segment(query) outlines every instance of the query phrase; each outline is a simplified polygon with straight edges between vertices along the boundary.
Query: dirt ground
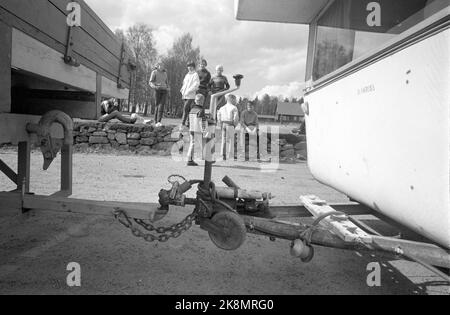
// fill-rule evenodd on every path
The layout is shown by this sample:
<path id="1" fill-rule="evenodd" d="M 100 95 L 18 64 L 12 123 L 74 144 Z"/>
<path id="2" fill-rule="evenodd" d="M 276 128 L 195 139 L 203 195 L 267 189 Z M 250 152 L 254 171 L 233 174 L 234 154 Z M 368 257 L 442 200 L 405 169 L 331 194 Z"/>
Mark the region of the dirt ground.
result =
<path id="1" fill-rule="evenodd" d="M 358 253 L 317 247 L 315 258 L 310 264 L 304 264 L 289 255 L 289 242 L 278 240 L 272 243 L 268 238 L 249 235 L 245 244 L 236 252 L 225 252 L 215 247 L 209 239 L 207 233 L 195 226 L 180 238 L 166 243 L 148 243 L 134 237 L 112 217 L 88 216 L 61 213 L 41 212 L 13 215 L 6 209 L 0 216 L 0 294 L 214 294 L 218 295 L 277 294 L 450 294 L 449 286 L 424 268 L 414 263 Z M 150 157 L 74 154 L 74 198 L 142 202 L 156 202 L 159 189 L 168 187 L 166 178 L 173 173 L 182 175 L 189 179 L 202 177 L 202 167 L 188 169 L 183 162 L 174 161 L 169 157 Z M 274 204 L 297 204 L 299 195 L 315 194 L 331 202 L 347 201 L 346 197 L 316 182 L 309 172 L 306 164 L 282 164 L 275 172 L 262 172 L 258 163 L 238 164 L 228 162 L 218 164 L 214 169 L 214 178 L 217 183 L 227 174 L 244 188 L 273 192 L 276 197 Z M 32 191 L 38 194 L 50 194 L 59 189 L 59 163 L 57 159 L 48 172 L 42 172 L 42 156 L 38 153 L 32 153 Z M 70 288 L 66 285 L 67 265 L 71 262 L 80 263 L 82 284 L 80 288 Z M 381 266 L 381 287 L 368 287 L 366 280 L 370 272 L 366 270 L 369 262 L 379 262 Z M 16 168 L 16 154 L 11 151 L 0 151 L 0 158 L 12 167 Z M 170 213 L 160 224 L 166 225 L 177 222 L 189 213 Z M 8 191 L 16 188 L 0 173 L 0 191 Z"/>

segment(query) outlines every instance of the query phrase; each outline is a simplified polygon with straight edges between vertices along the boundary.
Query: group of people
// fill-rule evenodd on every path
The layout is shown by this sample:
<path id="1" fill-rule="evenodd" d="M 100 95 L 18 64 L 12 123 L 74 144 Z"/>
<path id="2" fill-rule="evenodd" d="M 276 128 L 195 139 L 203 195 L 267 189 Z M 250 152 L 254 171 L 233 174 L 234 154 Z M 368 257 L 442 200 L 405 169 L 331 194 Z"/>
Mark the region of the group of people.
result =
<path id="1" fill-rule="evenodd" d="M 203 59 L 198 70 L 195 63 L 191 62 L 187 64 L 187 68 L 188 72 L 185 77 L 180 91 L 184 103 L 182 121 L 181 127 L 189 127 L 188 117 L 191 110 L 194 105 L 197 94 L 204 95 L 204 102 L 203 107 L 208 106 L 210 95 L 225 91 L 230 88 L 227 77 L 223 75 L 224 68 L 221 64 L 216 67 L 216 73 L 213 77 L 207 68 L 208 64 L 206 60 Z M 164 109 L 170 87 L 167 73 L 163 66 L 162 62 L 159 62 L 156 68 L 151 74 L 150 85 L 156 92 L 156 99 L 155 124 L 161 124 L 164 112 Z M 219 107 L 224 105 L 223 99 L 218 105 Z"/>
<path id="2" fill-rule="evenodd" d="M 245 161 L 250 161 L 250 141 L 252 137 L 256 140 L 257 148 L 257 159 L 260 160 L 259 133 L 259 125 L 258 116 L 254 109 L 254 104 L 249 102 L 246 110 L 239 115 L 236 96 L 230 93 L 225 96 L 226 103 L 219 110 L 217 114 L 217 122 L 221 129 L 221 152 L 223 160 L 227 160 L 233 154 L 234 161 L 238 158 L 237 154 L 238 136 L 239 133 L 244 136 Z M 188 115 L 189 119 L 190 144 L 188 152 L 188 166 L 199 166 L 194 160 L 194 149 L 196 142 L 203 148 L 204 158 L 208 160 L 212 161 L 215 144 L 215 140 L 210 134 L 214 132 L 210 128 L 204 109 L 205 96 L 201 94 L 196 94 L 193 105 Z"/>
<path id="3" fill-rule="evenodd" d="M 210 129 L 205 110 L 208 109 L 211 95 L 230 90 L 230 86 L 227 77 L 223 75 L 224 69 L 222 65 L 217 65 L 215 75 L 211 75 L 207 68 L 208 62 L 203 59 L 197 71 L 195 62 L 187 63 L 188 72 L 185 77 L 180 91 L 183 101 L 183 114 L 180 129 L 189 128 L 190 138 L 190 144 L 188 152 L 188 166 L 199 166 L 194 161 L 194 148 L 198 138 L 203 143 L 199 144 L 204 147 L 207 139 L 214 141 L 208 134 L 215 132 Z M 249 102 L 246 110 L 239 115 L 236 96 L 231 93 L 217 99 L 217 120 L 222 132 L 222 138 L 221 153 L 224 160 L 234 151 L 234 159 L 237 159 L 237 140 L 236 129 L 240 128 L 245 136 L 245 159 L 249 161 L 249 145 L 251 136 L 254 135 L 257 139 L 257 158 L 260 160 L 258 126 L 259 128 L 258 116 L 254 109 L 254 104 Z M 160 61 L 151 75 L 149 84 L 155 91 L 156 104 L 155 119 L 156 126 L 160 126 L 163 118 L 165 106 L 170 88 L 168 74 Z M 140 118 L 135 114 L 129 118 L 120 114 L 117 103 L 112 99 L 103 102 L 101 107 L 102 115 L 99 121 L 108 121 L 112 119 L 118 119 L 126 123 L 135 123 Z M 211 148 L 211 154 L 215 148 Z"/>

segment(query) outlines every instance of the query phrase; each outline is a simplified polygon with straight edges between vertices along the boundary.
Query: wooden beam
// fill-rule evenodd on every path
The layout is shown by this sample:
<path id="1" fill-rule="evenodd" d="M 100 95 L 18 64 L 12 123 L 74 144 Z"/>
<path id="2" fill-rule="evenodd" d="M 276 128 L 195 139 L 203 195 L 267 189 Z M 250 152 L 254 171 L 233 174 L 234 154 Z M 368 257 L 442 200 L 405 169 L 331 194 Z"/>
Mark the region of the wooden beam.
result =
<path id="1" fill-rule="evenodd" d="M 90 119 L 96 119 L 95 96 L 92 92 L 68 91 L 42 90 L 17 88 L 13 88 L 12 93 L 12 111 L 17 114 L 38 115 L 43 115 L 52 110 L 58 110 L 62 111 L 73 118 Z"/>
<path id="2" fill-rule="evenodd" d="M 61 191 L 64 191 L 66 193 L 65 196 L 70 196 L 72 193 L 73 171 L 73 163 L 72 159 L 73 155 L 73 145 L 63 145 L 61 152 Z"/>
<path id="3" fill-rule="evenodd" d="M 23 31 L 41 41 L 41 35 L 48 36 L 51 40 L 46 43 L 63 54 L 67 43 L 67 27 L 66 18 L 67 14 L 66 9 L 61 1 L 57 1 L 42 0 L 38 1 L 32 0 L 11 1 L 9 0 L 0 0 L 0 11 L 4 11 L 4 15 L 8 15 L 10 25 Z M 117 70 L 119 65 L 120 49 L 120 43 L 115 44 L 110 36 L 111 31 L 108 32 L 96 26 L 90 15 L 82 8 L 82 27 L 75 28 L 73 34 L 74 44 L 73 48 L 76 58 L 84 65 L 89 67 L 95 71 L 99 72 L 116 82 L 118 75 Z M 130 73 L 127 71 L 123 77 L 124 85 L 127 86 Z M 88 33 L 85 28 L 89 25 L 90 32 L 93 34 Z M 93 33 L 91 29 L 97 29 L 97 33 Z M 95 36 L 103 38 L 99 39 Z"/>
<path id="4" fill-rule="evenodd" d="M 121 89 L 117 88 L 117 82 L 114 82 L 104 77 L 102 77 L 102 95 L 106 97 L 112 97 L 120 99 L 128 99 L 129 93 L 129 89 Z"/>
<path id="5" fill-rule="evenodd" d="M 96 88 L 96 73 L 82 65 L 78 68 L 67 65 L 64 63 L 62 54 L 38 41 L 22 32 L 13 28 L 12 35 L 12 67 L 61 82 L 68 85 L 94 93 Z"/>
<path id="6" fill-rule="evenodd" d="M 246 225 L 249 229 L 251 233 L 275 237 L 288 240 L 295 240 L 300 239 L 300 234 L 306 230 L 306 226 L 294 223 L 283 222 L 248 216 L 240 216 L 243 218 Z M 312 235 L 312 243 L 316 245 L 342 249 L 354 249 L 358 246 L 354 243 L 346 242 L 328 230 L 318 227 Z"/>
<path id="7" fill-rule="evenodd" d="M 68 198 L 53 196 L 44 196 L 25 194 L 23 197 L 23 207 L 30 210 L 40 211 L 61 212 L 65 212 L 92 215 L 101 215 L 112 216 L 114 211 L 121 210 L 127 212 L 130 217 L 138 219 L 149 220 L 159 220 L 167 212 L 158 210 L 159 204 L 145 203 L 134 203 L 122 202 L 100 201 Z M 14 207 L 14 210 L 20 210 L 22 197 L 20 193 L 0 192 L 0 209 Z M 186 208 L 175 207 L 171 207 L 171 211 L 180 211 L 187 212 Z"/>
<path id="8" fill-rule="evenodd" d="M 17 185 L 18 183 L 18 177 L 16 173 L 5 163 L 0 159 L 0 171 L 4 173 L 11 181 Z"/>
<path id="9" fill-rule="evenodd" d="M 275 214 L 279 218 L 284 218 L 307 217 L 311 217 L 312 215 L 310 211 L 306 207 L 302 205 L 282 205 L 284 206 L 270 205 L 271 212 Z M 375 212 L 367 207 L 363 205 L 356 203 L 351 202 L 347 203 L 333 203 L 329 205 L 335 210 L 342 212 L 350 216 L 365 215 L 371 215 Z"/>
<path id="10" fill-rule="evenodd" d="M 0 81 L 0 113 L 6 113 L 11 112 L 11 58 L 12 32 L 11 27 L 7 25 L 0 20 Z"/>
<path id="11" fill-rule="evenodd" d="M 16 145 L 20 142 L 28 142 L 35 143 L 36 139 L 37 139 L 36 135 L 31 135 L 27 133 L 26 128 L 27 123 L 39 123 L 41 116 L 26 115 L 12 114 L 0 114 L 0 144 L 11 144 Z M 52 138 L 63 139 L 64 137 L 63 127 L 59 124 L 54 123 L 51 128 Z"/>
<path id="12" fill-rule="evenodd" d="M 96 86 L 95 103 L 96 109 L 95 107 L 96 113 L 96 119 L 99 119 L 101 116 L 101 111 L 102 93 L 102 76 L 98 73 L 97 72 L 96 81 Z"/>
<path id="13" fill-rule="evenodd" d="M 24 190 L 24 193 L 28 193 L 30 190 L 30 179 L 31 171 L 30 173 L 31 161 L 31 147 L 30 142 L 26 141 L 27 142 L 19 142 L 18 149 L 18 164 L 17 189 L 21 191 Z"/>
<path id="14" fill-rule="evenodd" d="M 329 229 L 344 240 L 348 242 L 359 241 L 371 241 L 371 236 L 369 235 L 345 217 L 331 216 L 325 218 L 321 221 L 321 225 L 322 225 Z M 318 218 L 329 213 L 336 212 L 336 210 L 331 207 L 324 201 L 314 196 L 301 196 L 301 201 L 308 210 L 312 213 L 315 218 Z"/>

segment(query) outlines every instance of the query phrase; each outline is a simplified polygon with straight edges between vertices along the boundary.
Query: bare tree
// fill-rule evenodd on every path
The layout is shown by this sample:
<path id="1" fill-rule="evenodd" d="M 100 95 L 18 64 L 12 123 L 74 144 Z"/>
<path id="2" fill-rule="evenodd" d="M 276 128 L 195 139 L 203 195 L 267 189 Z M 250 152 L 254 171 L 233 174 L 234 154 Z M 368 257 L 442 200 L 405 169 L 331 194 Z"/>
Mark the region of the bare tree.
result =
<path id="1" fill-rule="evenodd" d="M 124 34 L 123 30 L 116 30 L 116 35 L 120 38 L 125 41 L 133 53 L 136 63 L 137 68 L 133 75 L 130 93 L 131 112 L 136 112 L 139 108 L 143 108 L 144 115 L 148 114 L 149 107 L 154 101 L 154 97 L 153 92 L 148 84 L 153 67 L 156 61 L 157 55 L 153 34 L 153 30 L 150 26 L 143 24 L 138 24 L 131 27 Z"/>
<path id="2" fill-rule="evenodd" d="M 179 92 L 182 86 L 184 78 L 187 72 L 187 63 L 192 61 L 198 64 L 201 60 L 200 49 L 199 47 L 193 48 L 193 38 L 190 33 L 186 33 L 176 40 L 168 54 L 163 58 L 163 62 L 168 73 L 169 82 L 171 91 L 169 97 L 169 109 L 172 114 L 179 115 L 181 114 L 182 104 L 181 94 Z"/>

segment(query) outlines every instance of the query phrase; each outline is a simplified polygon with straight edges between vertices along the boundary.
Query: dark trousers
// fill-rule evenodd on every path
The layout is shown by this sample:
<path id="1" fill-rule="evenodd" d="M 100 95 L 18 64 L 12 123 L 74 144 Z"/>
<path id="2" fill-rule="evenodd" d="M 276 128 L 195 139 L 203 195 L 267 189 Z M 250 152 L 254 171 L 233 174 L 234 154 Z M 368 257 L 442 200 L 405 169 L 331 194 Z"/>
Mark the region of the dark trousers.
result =
<path id="1" fill-rule="evenodd" d="M 155 119 L 155 123 L 160 123 L 162 120 L 164 114 L 164 110 L 167 97 L 167 93 L 168 94 L 166 90 L 156 90 L 156 104 Z"/>
<path id="2" fill-rule="evenodd" d="M 197 94 L 200 94 L 204 96 L 205 97 L 205 101 L 203 105 L 204 110 L 205 109 L 209 109 L 210 105 L 210 96 L 207 89 L 199 89 L 197 92 Z"/>
<path id="3" fill-rule="evenodd" d="M 184 102 L 183 114 L 182 119 L 182 125 L 186 125 L 187 121 L 188 123 L 189 114 L 193 104 L 194 104 L 194 100 L 192 99 L 185 99 Z"/>
<path id="4" fill-rule="evenodd" d="M 244 142 L 245 150 L 245 159 L 247 162 L 250 158 L 249 148 L 250 146 L 250 135 L 249 133 L 245 133 L 245 144 Z M 260 141 L 259 130 L 257 130 L 257 158 L 259 161 L 260 157 Z"/>

